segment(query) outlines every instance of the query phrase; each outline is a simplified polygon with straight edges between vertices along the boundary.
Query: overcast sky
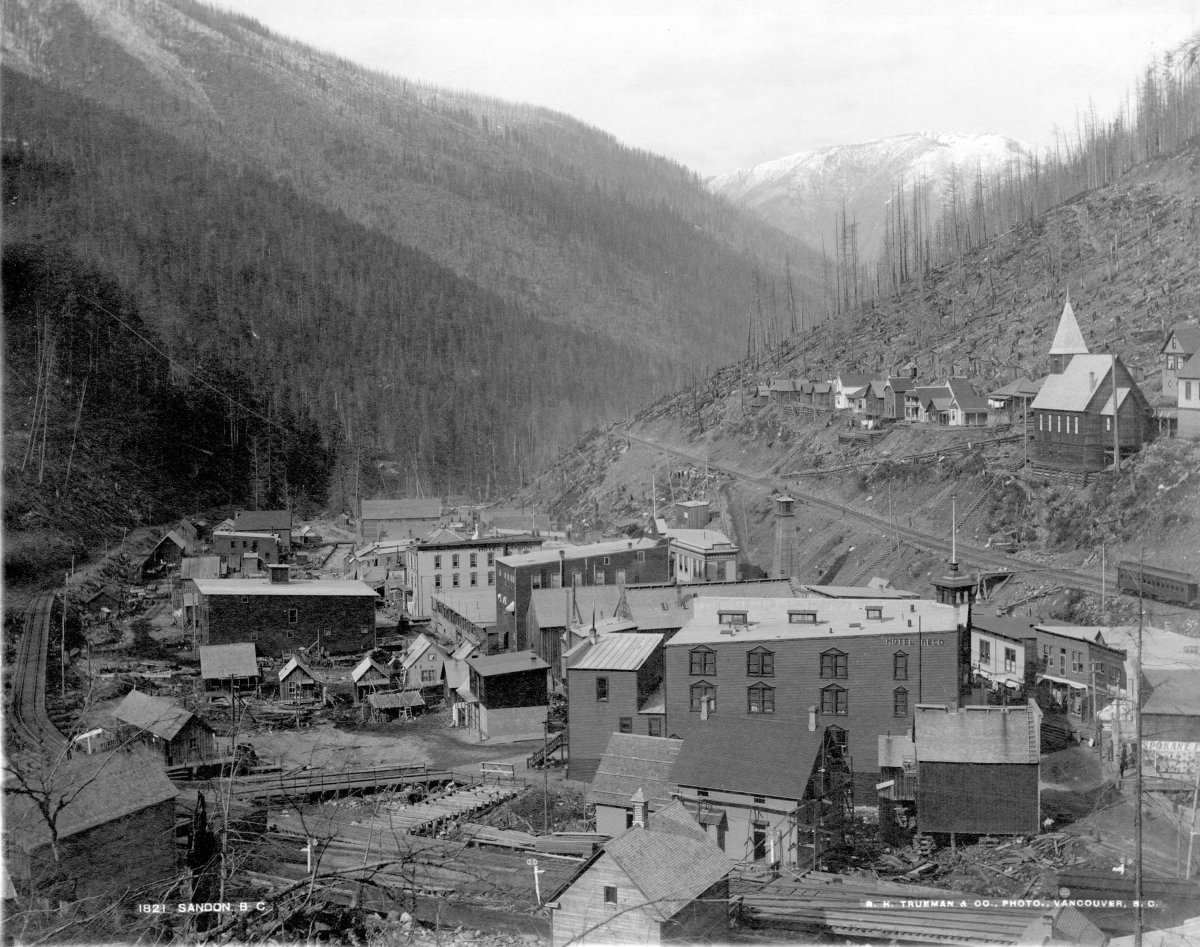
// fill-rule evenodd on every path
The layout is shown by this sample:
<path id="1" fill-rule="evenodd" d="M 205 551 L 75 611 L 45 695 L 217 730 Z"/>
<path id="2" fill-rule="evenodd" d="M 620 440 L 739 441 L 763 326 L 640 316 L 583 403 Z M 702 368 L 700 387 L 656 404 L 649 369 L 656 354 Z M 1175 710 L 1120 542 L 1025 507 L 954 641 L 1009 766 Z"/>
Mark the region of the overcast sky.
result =
<path id="1" fill-rule="evenodd" d="M 708 176 L 800 151 L 918 131 L 988 132 L 1008 135 L 1035 144 L 1052 144 L 1055 126 L 1070 127 L 1091 101 L 1102 116 L 1114 115 L 1146 64 L 1200 29 L 1199 0 L 702 0 L 217 0 L 218 4 L 252 16 L 277 32 L 395 75 L 557 109 L 610 132 L 627 144 L 671 157 Z"/>

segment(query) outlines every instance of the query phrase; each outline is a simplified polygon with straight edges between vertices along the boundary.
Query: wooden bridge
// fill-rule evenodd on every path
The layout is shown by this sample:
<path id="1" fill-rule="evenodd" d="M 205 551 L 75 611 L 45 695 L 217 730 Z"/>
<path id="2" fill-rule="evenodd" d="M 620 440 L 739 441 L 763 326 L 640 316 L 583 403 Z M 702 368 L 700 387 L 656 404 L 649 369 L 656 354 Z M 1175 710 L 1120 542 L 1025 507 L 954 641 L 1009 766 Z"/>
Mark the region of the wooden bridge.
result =
<path id="1" fill-rule="evenodd" d="M 480 781 L 478 776 L 447 770 L 431 770 L 425 766 L 395 766 L 391 767 L 327 770 L 319 769 L 264 774 L 237 778 L 230 790 L 233 796 L 243 801 L 284 799 L 293 800 L 329 795 L 333 796 L 390 791 L 408 788 L 421 795 L 427 795 L 432 788 L 448 784 L 473 785 Z"/>

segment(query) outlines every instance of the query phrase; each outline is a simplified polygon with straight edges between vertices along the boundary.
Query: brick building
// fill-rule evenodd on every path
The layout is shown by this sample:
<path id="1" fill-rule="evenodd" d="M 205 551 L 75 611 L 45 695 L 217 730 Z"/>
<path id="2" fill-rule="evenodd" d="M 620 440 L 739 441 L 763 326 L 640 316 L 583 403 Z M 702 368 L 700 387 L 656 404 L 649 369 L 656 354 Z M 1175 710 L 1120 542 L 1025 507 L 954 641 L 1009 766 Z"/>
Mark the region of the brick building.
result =
<path id="1" fill-rule="evenodd" d="M 727 536 L 717 530 L 676 528 L 668 530 L 667 535 L 670 543 L 669 556 L 669 569 L 674 580 L 681 583 L 694 583 L 715 581 L 732 582 L 737 580 L 738 548 Z"/>
<path id="2" fill-rule="evenodd" d="M 854 763 L 856 790 L 873 797 L 878 768 L 878 735 L 903 732 L 911 723 L 913 707 L 919 702 L 957 705 L 966 683 L 969 660 L 968 605 L 944 605 L 927 600 L 806 598 L 780 599 L 695 598 L 693 619 L 665 646 L 666 735 L 677 735 L 685 740 L 711 717 L 735 719 L 749 741 L 755 740 L 758 725 L 781 721 L 805 728 L 815 713 L 817 727 L 829 727 L 844 743 Z"/>
<path id="3" fill-rule="evenodd" d="M 644 539 L 609 541 L 587 545 L 546 549 L 498 558 L 496 562 L 497 620 L 497 641 L 499 651 L 517 651 L 530 649 L 546 660 L 549 642 L 533 639 L 528 620 L 529 601 L 534 590 L 544 588 L 569 588 L 576 586 L 628 585 L 667 581 L 669 577 L 668 542 Z"/>
<path id="4" fill-rule="evenodd" d="M 346 580 L 290 581 L 285 566 L 275 566 L 269 579 L 189 580 L 198 597 L 194 616 L 196 638 L 200 644 L 256 643 L 259 655 L 281 657 L 301 647 L 332 653 L 345 653 L 367 650 L 375 645 L 375 614 L 376 592 L 361 582 Z"/>

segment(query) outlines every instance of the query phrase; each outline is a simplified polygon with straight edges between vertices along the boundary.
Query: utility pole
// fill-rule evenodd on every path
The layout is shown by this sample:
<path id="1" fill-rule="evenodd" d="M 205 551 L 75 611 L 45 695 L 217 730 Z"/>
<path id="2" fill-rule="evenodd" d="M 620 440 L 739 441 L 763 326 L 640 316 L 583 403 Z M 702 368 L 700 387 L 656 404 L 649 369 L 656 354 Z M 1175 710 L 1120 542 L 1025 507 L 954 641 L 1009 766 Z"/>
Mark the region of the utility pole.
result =
<path id="1" fill-rule="evenodd" d="M 1143 614 L 1144 548 L 1139 563 L 1138 601 L 1139 605 L 1137 648 L 1135 665 L 1136 683 L 1136 693 L 1134 706 L 1136 753 L 1135 786 L 1135 912 L 1134 947 L 1142 947 L 1143 937 L 1143 874 L 1142 870 L 1143 844 L 1142 793 L 1143 789 L 1142 712 L 1142 689 L 1141 676 L 1144 620 Z M 1115 400 L 1114 396 L 1114 428 L 1115 424 Z"/>
<path id="2" fill-rule="evenodd" d="M 544 732 L 542 766 L 543 772 L 543 833 L 547 835 L 549 831 L 548 802 L 548 740 L 549 718 L 549 707 L 547 706 L 546 716 L 544 722 Z"/>

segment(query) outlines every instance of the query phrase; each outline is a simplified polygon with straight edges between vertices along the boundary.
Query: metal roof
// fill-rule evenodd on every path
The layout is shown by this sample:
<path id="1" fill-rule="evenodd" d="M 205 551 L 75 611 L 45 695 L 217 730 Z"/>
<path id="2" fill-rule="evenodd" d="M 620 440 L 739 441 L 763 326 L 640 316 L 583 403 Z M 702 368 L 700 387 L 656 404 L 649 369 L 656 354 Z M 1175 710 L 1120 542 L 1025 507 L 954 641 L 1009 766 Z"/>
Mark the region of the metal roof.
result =
<path id="1" fill-rule="evenodd" d="M 1055 335 L 1049 350 L 1050 355 L 1065 354 L 1077 355 L 1087 354 L 1088 350 L 1072 308 L 1068 293 Z"/>
<path id="2" fill-rule="evenodd" d="M 948 708 L 918 705 L 914 710 L 916 755 L 918 762 L 1037 764 L 1040 758 L 1040 727 L 1042 714 L 1035 701 L 1023 706 L 969 706 L 951 712 Z"/>
<path id="3" fill-rule="evenodd" d="M 667 535 L 673 545 L 686 547 L 703 552 L 737 552 L 737 546 L 724 534 L 716 530 L 702 529 L 668 528 Z"/>
<path id="4" fill-rule="evenodd" d="M 546 662 L 531 651 L 518 652 L 468 658 L 466 663 L 479 674 L 485 677 L 531 670 L 544 670 L 550 667 Z"/>
<path id="5" fill-rule="evenodd" d="M 1076 354 L 1062 373 L 1047 376 L 1031 407 L 1036 410 L 1084 411 L 1097 391 L 1105 382 L 1112 369 L 1114 356 L 1103 354 Z"/>
<path id="6" fill-rule="evenodd" d="M 1147 695 L 1142 706 L 1142 714 L 1160 714 L 1169 715 L 1200 716 L 1200 672 L 1189 670 L 1147 670 L 1144 674 L 1147 690 Z"/>
<path id="7" fill-rule="evenodd" d="M 199 652 L 202 679 L 221 679 L 249 677 L 255 677 L 259 674 L 257 662 L 256 647 L 254 643 L 236 643 L 231 644 L 200 646 Z"/>
<path id="8" fill-rule="evenodd" d="M 198 591 L 205 595 L 216 596 L 317 596 L 340 597 L 363 597 L 378 598 L 377 593 L 364 583 L 354 580 L 300 580 L 274 584 L 267 579 L 193 579 Z"/>
<path id="9" fill-rule="evenodd" d="M 613 633 L 598 640 L 570 665 L 568 671 L 596 670 L 617 671 L 635 671 L 642 667 L 662 644 L 663 634 Z"/>
<path id="10" fill-rule="evenodd" d="M 601 542 L 587 545 L 546 548 L 537 551 L 515 554 L 498 558 L 497 562 L 513 567 L 553 563 L 563 560 L 569 562 L 587 558 L 593 558 L 631 550 L 649 550 L 657 547 L 661 544 L 655 540 L 643 538 L 632 540 L 625 539 Z"/>

